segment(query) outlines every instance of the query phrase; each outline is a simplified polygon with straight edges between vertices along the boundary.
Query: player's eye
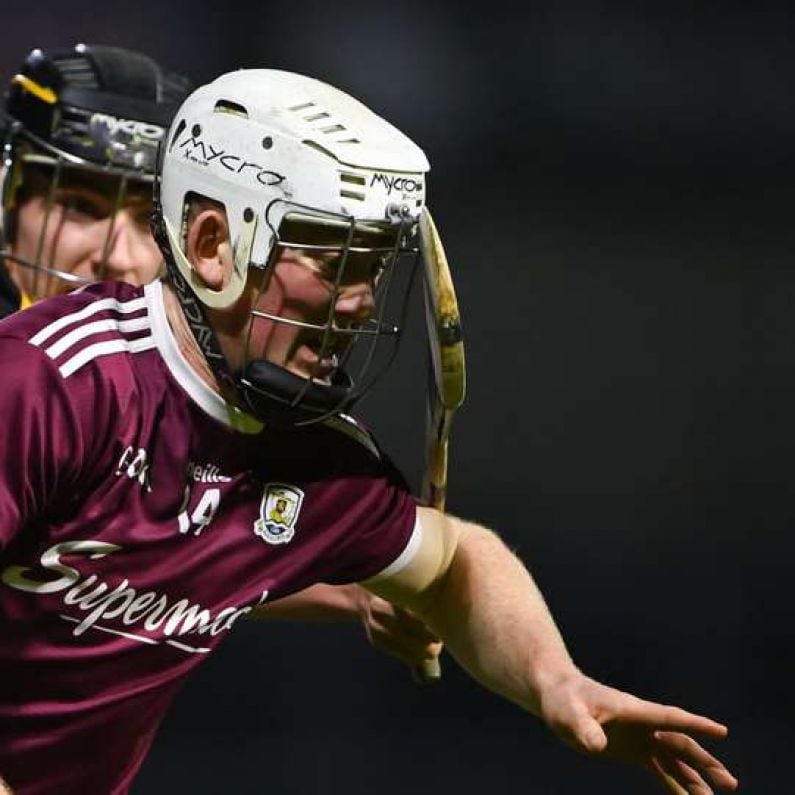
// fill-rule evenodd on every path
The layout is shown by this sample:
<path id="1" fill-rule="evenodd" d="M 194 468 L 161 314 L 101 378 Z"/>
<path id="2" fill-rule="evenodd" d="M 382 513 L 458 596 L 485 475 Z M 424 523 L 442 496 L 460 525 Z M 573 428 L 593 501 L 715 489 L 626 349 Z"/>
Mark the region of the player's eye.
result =
<path id="1" fill-rule="evenodd" d="M 310 260 L 313 268 L 317 276 L 324 281 L 330 284 L 336 283 L 338 275 L 339 269 L 342 263 L 342 257 L 324 253 L 311 257 Z"/>
<path id="2" fill-rule="evenodd" d="M 345 284 L 367 281 L 373 284 L 377 283 L 386 266 L 386 260 L 385 256 L 370 254 L 352 253 L 344 260 L 341 255 L 327 255 L 319 259 L 319 272 L 322 277 L 330 282 L 337 282 L 339 269 L 345 262 L 341 282 Z"/>
<path id="3" fill-rule="evenodd" d="M 108 217 L 109 209 L 106 203 L 101 201 L 97 198 L 82 194 L 66 192 L 57 193 L 55 200 L 63 209 L 65 217 L 69 220 L 81 221 L 96 220 L 101 220 Z"/>
<path id="4" fill-rule="evenodd" d="M 130 206 L 129 209 L 130 214 L 136 224 L 148 229 L 152 212 L 152 207 L 151 202 L 141 202 Z"/>
<path id="5" fill-rule="evenodd" d="M 334 256 L 328 255 L 320 258 L 320 272 L 323 277 L 331 281 L 336 281 L 339 271 L 343 264 L 343 260 L 341 256 Z"/>

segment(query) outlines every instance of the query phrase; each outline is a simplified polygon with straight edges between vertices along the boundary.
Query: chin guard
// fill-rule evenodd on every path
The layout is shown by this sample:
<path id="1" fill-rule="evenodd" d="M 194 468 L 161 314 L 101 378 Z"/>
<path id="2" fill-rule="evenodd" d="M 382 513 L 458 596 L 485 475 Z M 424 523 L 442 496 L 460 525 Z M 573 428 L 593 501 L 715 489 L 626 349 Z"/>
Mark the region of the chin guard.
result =
<path id="1" fill-rule="evenodd" d="M 280 425 L 299 425 L 316 421 L 333 413 L 346 410 L 355 402 L 352 379 L 342 370 L 336 370 L 331 384 L 307 383 L 306 379 L 296 375 L 277 365 L 263 359 L 257 359 L 249 362 L 236 379 L 239 393 L 245 401 L 248 411 L 267 424 Z"/>

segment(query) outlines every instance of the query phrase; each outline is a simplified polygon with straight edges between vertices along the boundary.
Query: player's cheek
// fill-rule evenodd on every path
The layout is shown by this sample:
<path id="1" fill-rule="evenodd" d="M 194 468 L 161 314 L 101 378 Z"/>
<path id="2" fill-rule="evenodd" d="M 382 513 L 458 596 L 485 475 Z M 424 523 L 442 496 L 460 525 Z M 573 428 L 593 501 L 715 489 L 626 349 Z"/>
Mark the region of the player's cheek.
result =
<path id="1" fill-rule="evenodd" d="M 139 284 L 145 284 L 157 278 L 160 273 L 162 261 L 162 255 L 157 245 L 148 233 L 139 238 L 137 250 L 140 264 L 136 271 L 136 278 Z"/>

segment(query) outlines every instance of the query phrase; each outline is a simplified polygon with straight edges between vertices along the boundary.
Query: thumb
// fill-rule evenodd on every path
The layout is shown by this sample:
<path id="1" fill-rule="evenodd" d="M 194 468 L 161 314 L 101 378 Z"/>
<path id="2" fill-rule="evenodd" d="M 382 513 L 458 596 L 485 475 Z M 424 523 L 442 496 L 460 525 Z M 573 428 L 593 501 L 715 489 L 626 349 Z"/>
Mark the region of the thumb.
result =
<path id="1" fill-rule="evenodd" d="M 599 723 L 590 716 L 586 716 L 578 724 L 575 731 L 575 737 L 579 744 L 589 753 L 599 753 L 605 750 L 608 741 L 605 732 Z"/>

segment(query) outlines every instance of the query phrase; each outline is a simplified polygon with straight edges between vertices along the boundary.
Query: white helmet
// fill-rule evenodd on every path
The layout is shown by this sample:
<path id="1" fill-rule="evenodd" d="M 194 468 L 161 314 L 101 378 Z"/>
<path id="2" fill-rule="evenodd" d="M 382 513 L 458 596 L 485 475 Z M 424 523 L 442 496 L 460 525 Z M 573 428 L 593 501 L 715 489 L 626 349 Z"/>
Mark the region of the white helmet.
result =
<path id="1" fill-rule="evenodd" d="M 235 71 L 222 76 L 191 94 L 176 114 L 162 151 L 154 227 L 181 299 L 195 305 L 191 292 L 201 303 L 214 308 L 230 307 L 241 296 L 250 268 L 266 269 L 278 243 L 285 243 L 285 228 L 289 225 L 291 246 L 340 251 L 343 263 L 350 251 L 361 251 L 361 233 L 391 231 L 394 242 L 383 250 L 390 266 L 405 249 L 425 201 L 425 173 L 430 169 L 424 153 L 409 138 L 349 95 L 318 80 L 288 72 L 264 69 Z M 251 359 L 242 373 L 225 373 L 223 363 L 215 371 L 225 382 L 233 381 L 248 407 L 264 419 L 274 419 L 273 402 L 279 404 L 276 419 L 303 422 L 349 406 L 366 385 L 354 382 L 342 369 L 326 384 L 296 376 L 261 359 Z M 235 270 L 229 283 L 219 291 L 208 288 L 196 274 L 184 254 L 184 226 L 190 198 L 198 194 L 225 206 L 234 256 Z M 338 246 L 304 245 L 294 237 L 295 221 L 340 229 Z M 370 334 L 373 347 L 381 335 L 396 336 L 398 327 L 384 323 L 382 305 L 373 320 L 354 329 L 337 329 L 330 310 L 325 339 L 336 333 Z M 196 324 L 194 331 L 212 367 L 218 365 L 218 344 L 207 345 L 209 324 Z M 366 358 L 369 367 L 372 351 Z"/>

